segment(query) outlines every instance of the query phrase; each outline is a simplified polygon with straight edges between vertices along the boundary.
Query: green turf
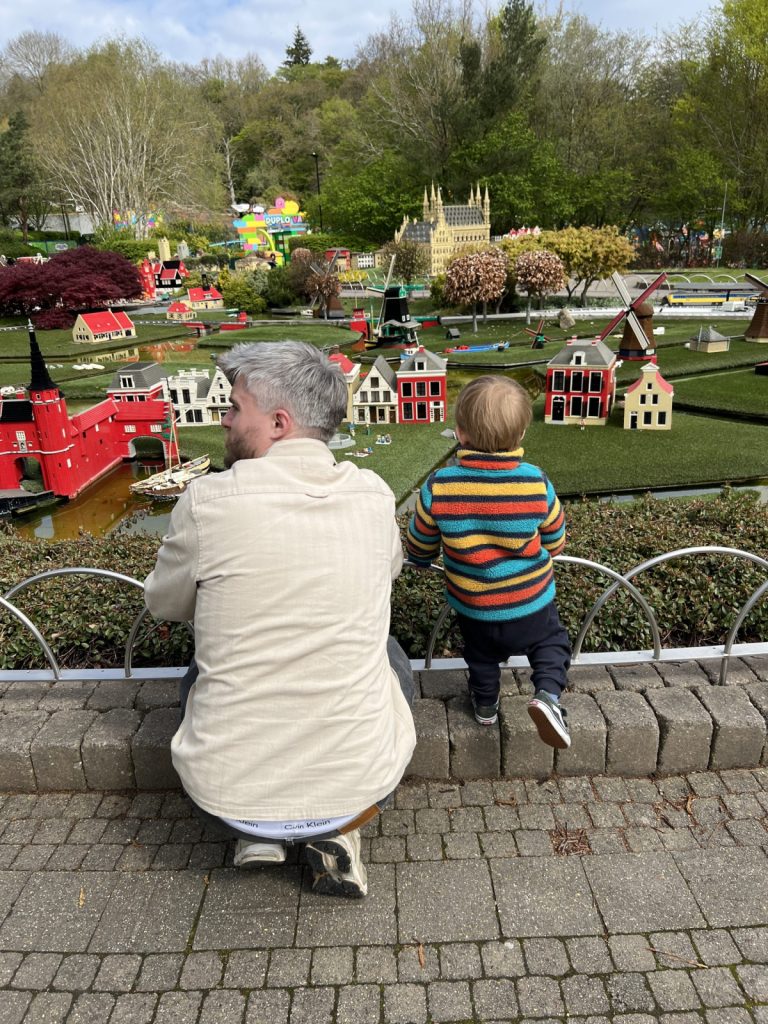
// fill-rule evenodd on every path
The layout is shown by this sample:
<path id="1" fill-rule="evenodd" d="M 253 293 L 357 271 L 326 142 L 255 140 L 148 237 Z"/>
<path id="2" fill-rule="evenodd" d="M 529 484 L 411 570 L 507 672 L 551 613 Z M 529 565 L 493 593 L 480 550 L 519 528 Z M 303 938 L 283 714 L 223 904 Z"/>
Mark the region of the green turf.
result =
<path id="1" fill-rule="evenodd" d="M 739 370 L 704 376 L 696 379 L 676 381 L 674 386 L 675 390 L 675 404 L 683 402 L 688 406 L 725 413 L 733 413 L 762 418 L 768 422 L 768 376 L 758 375 L 751 368 L 747 370 Z"/>

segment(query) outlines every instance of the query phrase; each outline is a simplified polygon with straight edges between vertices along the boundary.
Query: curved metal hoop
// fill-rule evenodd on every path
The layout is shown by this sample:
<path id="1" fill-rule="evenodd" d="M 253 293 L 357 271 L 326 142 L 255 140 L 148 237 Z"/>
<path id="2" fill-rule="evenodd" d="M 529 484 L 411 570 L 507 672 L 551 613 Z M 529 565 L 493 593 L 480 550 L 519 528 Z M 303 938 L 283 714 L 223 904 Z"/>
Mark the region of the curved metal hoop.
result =
<path id="1" fill-rule="evenodd" d="M 60 668 L 53 652 L 43 636 L 33 622 L 19 609 L 9 601 L 0 595 L 0 607 L 4 608 L 26 628 L 30 631 L 37 641 L 45 656 L 51 668 L 55 680 L 60 679 Z"/>

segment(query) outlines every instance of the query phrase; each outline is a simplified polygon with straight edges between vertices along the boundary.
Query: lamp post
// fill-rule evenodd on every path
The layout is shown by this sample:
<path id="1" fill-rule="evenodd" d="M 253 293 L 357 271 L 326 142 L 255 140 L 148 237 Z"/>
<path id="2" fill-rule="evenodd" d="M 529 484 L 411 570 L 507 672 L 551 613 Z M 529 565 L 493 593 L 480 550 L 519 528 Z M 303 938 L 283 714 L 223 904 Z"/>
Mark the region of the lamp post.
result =
<path id="1" fill-rule="evenodd" d="M 319 169 L 319 156 L 314 150 L 311 154 L 315 162 L 316 179 L 318 200 L 319 219 L 320 231 L 322 234 L 323 230 L 323 224 L 322 207 L 320 199 L 321 191 Z"/>

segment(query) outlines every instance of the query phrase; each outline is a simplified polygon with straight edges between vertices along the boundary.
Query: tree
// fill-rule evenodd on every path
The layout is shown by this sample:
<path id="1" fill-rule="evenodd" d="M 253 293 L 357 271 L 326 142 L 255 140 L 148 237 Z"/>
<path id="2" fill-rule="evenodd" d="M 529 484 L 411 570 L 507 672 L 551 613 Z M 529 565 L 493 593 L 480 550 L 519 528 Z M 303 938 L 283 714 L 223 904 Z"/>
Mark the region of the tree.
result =
<path id="1" fill-rule="evenodd" d="M 17 111 L 10 118 L 7 130 L 0 135 L 0 216 L 4 224 L 9 225 L 15 220 L 22 233 L 24 243 L 28 240 L 29 223 L 35 206 L 46 205 L 42 193 L 39 171 L 34 158 L 28 135 L 29 124 L 23 112 Z"/>
<path id="2" fill-rule="evenodd" d="M 39 265 L 19 264 L 0 270 L 0 311 L 5 315 L 29 315 L 36 310 L 48 310 L 60 307 L 71 310 L 87 309 L 103 305 L 108 302 L 141 296 L 142 288 L 137 268 L 128 260 L 116 253 L 103 252 L 84 246 L 54 256 L 47 262 Z"/>
<path id="3" fill-rule="evenodd" d="M 497 249 L 493 249 L 457 257 L 450 262 L 446 270 L 443 293 L 446 301 L 454 305 L 472 305 L 473 332 L 477 334 L 477 305 L 495 301 L 503 294 L 507 278 L 507 262 L 503 253 Z"/>
<path id="4" fill-rule="evenodd" d="M 223 271 L 219 276 L 218 285 L 226 307 L 235 308 L 251 314 L 257 314 L 263 312 L 267 307 L 266 301 L 254 283 L 253 276 L 249 273 L 231 273 Z"/>
<path id="5" fill-rule="evenodd" d="M 306 37 L 299 26 L 297 24 L 292 44 L 286 48 L 286 59 L 283 63 L 283 67 L 291 67 L 299 65 L 305 66 L 309 64 L 312 53 L 312 50 Z"/>
<path id="6" fill-rule="evenodd" d="M 309 293 L 314 301 L 318 301 L 323 314 L 324 319 L 327 319 L 328 309 L 332 298 L 339 295 L 341 290 L 341 284 L 337 273 L 332 272 L 330 263 L 326 269 L 312 270 L 307 282 Z"/>
<path id="7" fill-rule="evenodd" d="M 531 299 L 534 294 L 540 299 L 544 296 L 560 290 L 565 284 L 565 274 L 562 262 L 558 256 L 546 250 L 541 249 L 522 253 L 515 259 L 514 272 L 518 288 L 527 292 L 526 323 L 530 323 Z"/>
<path id="8" fill-rule="evenodd" d="M 295 293 L 308 299 L 311 294 L 310 281 L 313 275 L 313 263 L 317 258 L 309 248 L 298 246 L 291 251 L 291 258 L 288 268 L 288 280 Z"/>
<path id="9" fill-rule="evenodd" d="M 385 266 L 389 266 L 392 257 L 395 256 L 394 276 L 407 285 L 420 278 L 425 278 L 430 272 L 430 260 L 427 247 L 404 239 L 399 242 L 390 241 L 384 245 L 381 251 L 382 259 Z"/>
<path id="10" fill-rule="evenodd" d="M 0 62 L 6 72 L 24 79 L 31 83 L 39 94 L 44 91 L 49 71 L 56 66 L 65 64 L 74 56 L 74 50 L 64 38 L 52 32 L 26 31 L 9 41 L 3 50 Z"/>
<path id="11" fill-rule="evenodd" d="M 146 42 L 110 42 L 52 72 L 40 101 L 35 106 L 32 118 L 37 156 L 52 189 L 65 201 L 85 209 L 99 225 L 111 223 L 114 211 L 135 213 L 137 238 L 146 235 L 148 214 L 159 208 L 203 209 L 221 203 L 220 186 L 212 185 L 218 178 L 208 125 L 184 109 L 185 91 L 177 76 L 161 63 L 158 55 Z"/>
<path id="12" fill-rule="evenodd" d="M 582 285 L 581 302 L 586 306 L 588 289 L 595 281 L 608 277 L 613 273 L 624 271 L 633 260 L 634 251 L 628 239 L 619 233 L 615 225 L 601 228 L 570 228 L 553 233 L 544 239 L 545 245 L 559 256 L 571 281 L 567 284 L 569 301 L 577 286 Z"/>

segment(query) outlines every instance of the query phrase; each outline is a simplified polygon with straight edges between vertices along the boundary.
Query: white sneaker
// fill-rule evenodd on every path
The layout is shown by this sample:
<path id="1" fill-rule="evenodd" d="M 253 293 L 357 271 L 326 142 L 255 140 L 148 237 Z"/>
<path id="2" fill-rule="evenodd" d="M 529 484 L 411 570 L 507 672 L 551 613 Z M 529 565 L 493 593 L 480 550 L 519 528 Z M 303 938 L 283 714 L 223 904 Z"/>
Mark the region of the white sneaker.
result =
<path id="1" fill-rule="evenodd" d="M 286 859 L 286 846 L 281 843 L 251 842 L 241 839 L 236 841 L 236 845 L 234 857 L 234 867 L 242 867 L 257 863 L 283 863 Z"/>
<path id="2" fill-rule="evenodd" d="M 367 872 L 361 858 L 361 841 L 359 829 L 332 838 L 308 843 L 305 848 L 307 860 L 313 872 L 313 891 L 323 894 L 348 896 L 358 898 L 366 896 L 368 891 Z"/>

